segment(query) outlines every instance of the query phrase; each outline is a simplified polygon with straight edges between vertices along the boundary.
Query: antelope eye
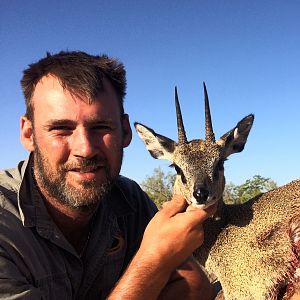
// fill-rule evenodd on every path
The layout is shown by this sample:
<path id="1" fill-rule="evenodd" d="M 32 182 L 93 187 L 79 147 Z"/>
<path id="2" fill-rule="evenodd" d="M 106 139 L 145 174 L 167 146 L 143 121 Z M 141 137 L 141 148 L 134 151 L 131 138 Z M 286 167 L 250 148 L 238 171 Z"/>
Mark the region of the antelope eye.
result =
<path id="1" fill-rule="evenodd" d="M 219 172 L 224 170 L 224 161 L 227 159 L 220 159 L 217 163 L 214 169 L 214 177 L 217 178 L 219 177 Z"/>
<path id="2" fill-rule="evenodd" d="M 224 161 L 226 160 L 219 160 L 216 166 L 216 169 L 221 171 L 224 170 Z"/>
<path id="3" fill-rule="evenodd" d="M 187 182 L 185 177 L 181 169 L 181 168 L 174 164 L 172 166 L 175 168 L 177 175 L 181 176 L 181 180 L 183 184 L 187 184 L 185 183 Z"/>

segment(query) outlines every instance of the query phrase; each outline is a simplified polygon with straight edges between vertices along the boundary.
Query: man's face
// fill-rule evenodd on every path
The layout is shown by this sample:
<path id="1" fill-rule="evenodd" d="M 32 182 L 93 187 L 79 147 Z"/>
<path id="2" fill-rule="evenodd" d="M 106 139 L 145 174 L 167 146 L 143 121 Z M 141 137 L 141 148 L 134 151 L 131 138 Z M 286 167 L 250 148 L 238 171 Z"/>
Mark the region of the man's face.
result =
<path id="1" fill-rule="evenodd" d="M 72 95 L 68 91 L 63 89 L 58 80 L 52 76 L 46 76 L 41 79 L 37 85 L 33 96 L 34 116 L 33 134 L 34 172 L 39 187 L 43 193 L 72 208 L 83 209 L 98 202 L 106 195 L 112 181 L 118 176 L 122 162 L 123 148 L 129 144 L 131 139 L 131 133 L 128 119 L 120 115 L 118 99 L 110 83 L 106 80 L 104 85 L 105 89 L 91 105 Z"/>

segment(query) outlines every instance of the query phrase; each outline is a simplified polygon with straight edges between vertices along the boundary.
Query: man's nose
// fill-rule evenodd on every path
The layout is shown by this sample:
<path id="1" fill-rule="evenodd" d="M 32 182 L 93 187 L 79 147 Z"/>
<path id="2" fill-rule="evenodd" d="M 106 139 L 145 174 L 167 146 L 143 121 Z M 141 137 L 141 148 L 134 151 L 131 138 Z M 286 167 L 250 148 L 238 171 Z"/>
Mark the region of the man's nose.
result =
<path id="1" fill-rule="evenodd" d="M 93 135 L 89 133 L 90 132 L 86 129 L 81 128 L 83 129 L 77 129 L 75 133 L 74 131 L 73 137 L 72 148 L 71 150 L 74 156 L 87 158 L 94 157 L 97 153 L 97 141 Z"/>

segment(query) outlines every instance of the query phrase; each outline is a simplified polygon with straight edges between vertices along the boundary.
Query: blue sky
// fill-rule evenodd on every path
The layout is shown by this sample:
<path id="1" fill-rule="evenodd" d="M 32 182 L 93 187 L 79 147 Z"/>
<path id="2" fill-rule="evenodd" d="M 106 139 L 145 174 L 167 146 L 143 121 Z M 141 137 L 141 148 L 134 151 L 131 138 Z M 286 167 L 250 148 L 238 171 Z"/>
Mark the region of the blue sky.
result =
<path id="1" fill-rule="evenodd" d="M 174 102 L 174 86 L 177 85 L 188 139 L 204 138 L 203 92 L 202 81 L 206 82 L 210 99 L 214 129 L 217 138 L 229 130 L 242 118 L 250 113 L 255 113 L 255 122 L 244 151 L 229 158 L 225 166 L 227 180 L 238 184 L 257 174 L 271 178 L 279 184 L 283 184 L 299 177 L 300 163 L 299 153 L 300 145 L 299 123 L 300 95 L 300 1 L 259 0 L 161 1 L 33 1 L 1 0 L 0 5 L 0 135 L 1 139 L 0 156 L 0 169 L 11 167 L 28 155 L 19 142 L 19 118 L 24 112 L 25 106 L 19 83 L 24 68 L 29 64 L 43 57 L 47 51 L 54 53 L 61 50 L 81 50 L 94 54 L 105 53 L 123 60 L 127 70 L 128 90 L 125 102 L 125 109 L 130 114 L 131 122 L 138 121 L 173 139 L 177 138 Z M 126 149 L 122 174 L 141 182 L 158 165 L 167 170 L 168 162 L 155 160 L 149 155 L 135 131 L 132 144 Z"/>

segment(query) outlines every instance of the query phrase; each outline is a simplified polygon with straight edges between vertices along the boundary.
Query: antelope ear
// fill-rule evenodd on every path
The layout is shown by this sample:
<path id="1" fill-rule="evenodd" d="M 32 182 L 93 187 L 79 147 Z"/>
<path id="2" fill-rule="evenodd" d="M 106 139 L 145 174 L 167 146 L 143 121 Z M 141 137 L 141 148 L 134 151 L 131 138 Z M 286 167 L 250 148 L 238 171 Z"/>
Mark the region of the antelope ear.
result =
<path id="1" fill-rule="evenodd" d="M 244 148 L 245 145 L 254 120 L 254 116 L 255 115 L 251 114 L 241 120 L 237 123 L 236 127 L 229 131 L 220 138 L 217 142 L 219 145 L 223 146 L 224 150 L 224 159 L 233 153 L 241 152 Z"/>
<path id="2" fill-rule="evenodd" d="M 156 133 L 155 131 L 148 127 L 140 123 L 135 122 L 134 125 L 137 132 L 140 137 L 144 142 L 147 149 L 150 153 L 153 158 L 158 159 L 165 159 L 171 161 L 173 160 L 173 153 L 175 149 L 176 142 L 166 137 Z"/>

